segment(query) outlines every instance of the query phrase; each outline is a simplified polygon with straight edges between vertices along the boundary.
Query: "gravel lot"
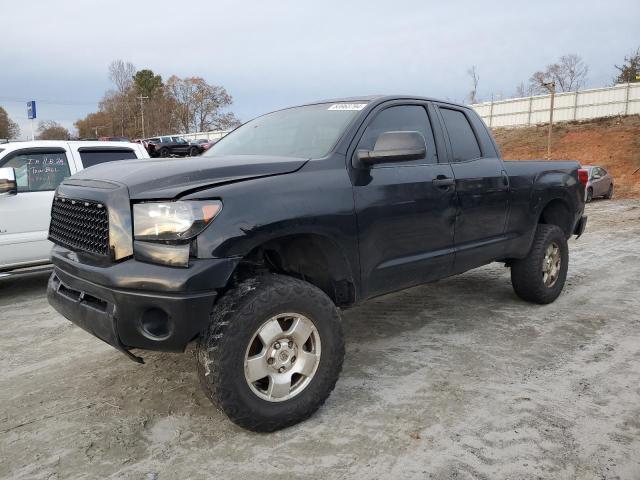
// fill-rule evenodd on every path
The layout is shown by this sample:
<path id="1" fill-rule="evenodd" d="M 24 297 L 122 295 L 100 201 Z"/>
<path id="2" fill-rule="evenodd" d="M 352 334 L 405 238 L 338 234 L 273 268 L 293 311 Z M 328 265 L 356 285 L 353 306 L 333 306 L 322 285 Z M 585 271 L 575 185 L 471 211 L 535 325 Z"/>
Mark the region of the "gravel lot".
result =
<path id="1" fill-rule="evenodd" d="M 239 429 L 213 408 L 198 386 L 193 355 L 146 353 L 146 365 L 139 366 L 53 312 L 45 299 L 46 274 L 0 281 L 0 477 L 32 479 L 75 478 L 132 478 L 136 479 L 221 478 L 346 478 L 527 479 L 531 478 L 640 479 L 640 200 L 596 201 L 588 206 L 589 224 L 585 236 L 570 243 L 571 256 L 568 283 L 562 296 L 551 306 L 536 306 L 520 302 L 512 292 L 508 270 L 497 264 L 426 286 L 381 298 L 344 313 L 347 351 L 343 374 L 331 398 L 317 414 L 301 425 L 273 434 L 255 434 Z"/>

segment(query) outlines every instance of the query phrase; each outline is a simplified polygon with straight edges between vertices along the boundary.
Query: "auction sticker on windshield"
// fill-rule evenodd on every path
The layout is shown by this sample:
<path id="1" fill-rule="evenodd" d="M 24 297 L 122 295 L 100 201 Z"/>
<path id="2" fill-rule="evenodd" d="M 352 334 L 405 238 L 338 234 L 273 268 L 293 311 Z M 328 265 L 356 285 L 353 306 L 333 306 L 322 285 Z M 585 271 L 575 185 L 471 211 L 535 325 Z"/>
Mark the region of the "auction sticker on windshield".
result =
<path id="1" fill-rule="evenodd" d="M 363 109 L 366 105 L 366 103 L 337 103 L 339 104 L 334 104 L 329 107 L 328 110 L 351 111 L 359 111 Z"/>

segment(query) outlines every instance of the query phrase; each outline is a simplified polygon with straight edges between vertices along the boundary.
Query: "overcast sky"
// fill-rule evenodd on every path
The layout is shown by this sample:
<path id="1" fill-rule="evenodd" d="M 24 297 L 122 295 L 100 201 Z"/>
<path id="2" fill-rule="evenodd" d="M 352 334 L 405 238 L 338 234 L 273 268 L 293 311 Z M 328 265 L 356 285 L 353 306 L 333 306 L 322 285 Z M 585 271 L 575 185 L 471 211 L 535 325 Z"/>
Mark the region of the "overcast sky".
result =
<path id="1" fill-rule="evenodd" d="M 479 98 L 489 100 L 492 94 L 513 95 L 517 84 L 565 53 L 579 53 L 590 67 L 587 87 L 609 86 L 616 72 L 612 66 L 640 45 L 640 2 L 636 0 L 530 1 L 524 2 L 395 0 L 386 2 L 333 0 L 305 1 L 161 1 L 0 0 L 0 103 L 20 125 L 24 136 L 30 135 L 25 102 L 31 99 L 38 101 L 38 120 L 56 120 L 70 128 L 75 120 L 97 109 L 97 103 L 110 86 L 106 67 L 114 58 L 132 62 L 140 69 L 149 67 L 165 79 L 171 75 L 204 77 L 208 82 L 224 86 L 234 98 L 232 109 L 244 122 L 256 115 L 280 107 L 324 98 L 381 93 L 406 93 L 464 101 L 471 85 L 465 70 L 476 64 L 480 75 Z"/>

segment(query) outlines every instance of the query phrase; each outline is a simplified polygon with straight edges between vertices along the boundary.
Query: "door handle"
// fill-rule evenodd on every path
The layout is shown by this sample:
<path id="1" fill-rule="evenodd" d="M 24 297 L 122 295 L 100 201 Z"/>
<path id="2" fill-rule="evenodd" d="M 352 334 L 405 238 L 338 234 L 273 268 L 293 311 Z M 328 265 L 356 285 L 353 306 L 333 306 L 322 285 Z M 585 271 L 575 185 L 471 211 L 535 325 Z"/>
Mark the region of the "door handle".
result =
<path id="1" fill-rule="evenodd" d="M 509 187 L 509 178 L 506 172 L 502 170 L 501 174 L 502 178 L 502 182 L 503 186 L 508 187 Z"/>
<path id="2" fill-rule="evenodd" d="M 431 181 L 435 187 L 443 189 L 447 189 L 450 187 L 455 185 L 455 179 L 449 177 L 439 176 Z"/>

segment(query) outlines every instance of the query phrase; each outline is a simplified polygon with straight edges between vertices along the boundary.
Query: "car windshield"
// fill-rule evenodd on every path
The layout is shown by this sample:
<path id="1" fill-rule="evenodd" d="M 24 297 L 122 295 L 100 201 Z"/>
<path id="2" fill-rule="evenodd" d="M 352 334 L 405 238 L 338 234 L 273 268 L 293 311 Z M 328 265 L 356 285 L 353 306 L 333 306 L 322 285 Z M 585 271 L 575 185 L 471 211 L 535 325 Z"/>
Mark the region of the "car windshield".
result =
<path id="1" fill-rule="evenodd" d="M 348 124 L 367 104 L 363 103 L 328 103 L 291 108 L 264 115 L 246 123 L 223 138 L 205 152 L 204 156 L 241 155 L 262 155 L 307 158 L 319 158 L 326 155 L 334 145 Z"/>

